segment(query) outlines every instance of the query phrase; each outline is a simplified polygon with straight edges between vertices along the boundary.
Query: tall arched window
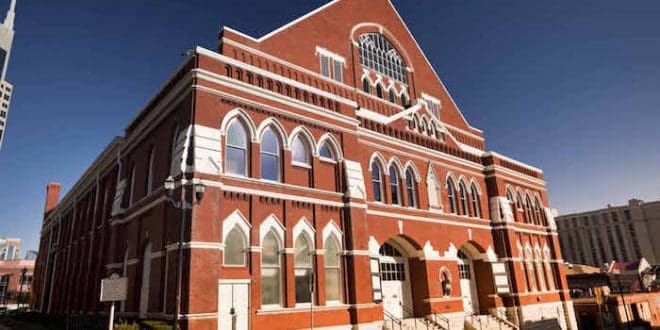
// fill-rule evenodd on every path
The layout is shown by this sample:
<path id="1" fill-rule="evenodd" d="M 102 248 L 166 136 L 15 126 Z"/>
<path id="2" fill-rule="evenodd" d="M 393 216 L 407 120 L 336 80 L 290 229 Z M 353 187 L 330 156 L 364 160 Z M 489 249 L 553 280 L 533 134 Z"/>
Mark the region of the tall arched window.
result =
<path id="1" fill-rule="evenodd" d="M 376 94 L 378 98 L 382 99 L 384 98 L 384 94 L 382 86 L 379 84 L 377 84 L 376 89 Z"/>
<path id="2" fill-rule="evenodd" d="M 532 208 L 532 203 L 530 199 L 529 195 L 526 195 L 525 203 L 524 207 L 527 218 L 528 223 L 533 223 L 535 222 Z"/>
<path id="3" fill-rule="evenodd" d="M 327 142 L 325 142 L 321 147 L 319 150 L 319 157 L 325 160 L 336 161 L 336 158 L 334 154 L 333 150 Z"/>
<path id="4" fill-rule="evenodd" d="M 363 91 L 370 94 L 371 92 L 371 86 L 370 81 L 366 78 L 364 78 L 362 84 L 363 82 Z"/>
<path id="5" fill-rule="evenodd" d="M 330 234 L 324 243 L 325 254 L 324 255 L 324 269 L 325 277 L 326 299 L 329 302 L 341 302 L 341 262 L 339 253 L 340 251 L 340 245 L 338 239 L 331 235 Z"/>
<path id="6" fill-rule="evenodd" d="M 530 282 L 530 290 L 533 291 L 537 291 L 538 289 L 537 282 L 537 278 L 535 272 L 534 264 L 533 259 L 533 254 L 531 248 L 528 247 L 526 250 L 526 266 L 528 274 L 528 278 Z"/>
<path id="7" fill-rule="evenodd" d="M 172 167 L 175 163 L 176 151 L 178 136 L 178 125 L 174 125 L 174 128 L 172 132 L 172 137 L 169 151 L 170 159 L 169 157 L 168 170 L 171 175 L 173 169 Z"/>
<path id="8" fill-rule="evenodd" d="M 534 201 L 533 205 L 535 216 L 535 220 L 536 218 L 537 225 L 544 225 L 544 223 L 541 211 L 540 204 L 538 198 L 535 198 Z"/>
<path id="9" fill-rule="evenodd" d="M 280 305 L 281 301 L 281 291 L 280 250 L 280 244 L 275 233 L 273 231 L 269 231 L 265 236 L 262 243 L 261 264 L 261 289 L 262 305 Z"/>
<path id="10" fill-rule="evenodd" d="M 246 254 L 247 250 L 247 240 L 242 231 L 237 227 L 235 227 L 230 230 L 225 239 L 225 245 L 223 253 L 224 257 L 224 264 L 232 266 L 245 266 L 247 263 L 247 258 Z"/>
<path id="11" fill-rule="evenodd" d="M 389 96 L 389 101 L 394 104 L 396 104 L 396 97 L 394 89 L 390 89 L 388 92 Z"/>
<path id="12" fill-rule="evenodd" d="M 296 240 L 295 245 L 294 267 L 295 279 L 295 296 L 297 304 L 304 303 L 311 303 L 311 298 L 310 285 L 312 285 L 312 246 L 311 239 L 303 232 Z"/>
<path id="13" fill-rule="evenodd" d="M 293 141 L 291 146 L 292 156 L 293 162 L 296 163 L 309 166 L 311 161 L 310 153 L 308 143 L 302 139 L 299 134 Z"/>
<path id="14" fill-rule="evenodd" d="M 406 69 L 404 61 L 392 44 L 382 35 L 378 33 L 367 33 L 359 36 L 360 54 L 360 63 L 365 66 L 387 76 L 403 83 L 407 83 Z"/>
<path id="15" fill-rule="evenodd" d="M 140 294 L 140 300 L 139 309 L 140 315 L 144 316 L 148 312 L 149 300 L 150 284 L 151 258 L 151 243 L 148 243 L 144 250 L 142 261 L 142 274 Z"/>
<path id="16" fill-rule="evenodd" d="M 469 216 L 469 207 L 467 193 L 466 188 L 463 182 L 462 182 L 460 183 L 459 184 L 459 194 L 461 205 L 461 214 L 465 216 Z"/>
<path id="17" fill-rule="evenodd" d="M 373 190 L 374 200 L 379 202 L 383 202 L 383 194 L 382 175 L 382 171 L 380 166 L 378 162 L 374 161 L 371 166 L 372 184 Z"/>
<path id="18" fill-rule="evenodd" d="M 406 189 L 407 193 L 408 205 L 410 207 L 418 207 L 417 198 L 417 190 L 414 175 L 411 169 L 406 170 Z"/>
<path id="19" fill-rule="evenodd" d="M 454 182 L 451 178 L 447 178 L 447 183 L 446 181 L 447 189 L 447 194 L 450 207 L 450 213 L 454 214 L 458 214 L 458 210 L 455 190 L 455 186 Z"/>
<path id="20" fill-rule="evenodd" d="M 396 205 L 400 205 L 401 203 L 400 197 L 399 182 L 399 176 L 397 171 L 395 167 L 394 166 L 390 166 L 389 171 L 390 186 L 391 194 L 391 203 Z"/>
<path id="21" fill-rule="evenodd" d="M 248 136 L 245 126 L 237 119 L 232 121 L 227 130 L 226 139 L 225 171 L 230 174 L 243 176 L 247 176 L 248 170 L 247 166 L 248 160 Z"/>
<path id="22" fill-rule="evenodd" d="M 281 153 L 280 140 L 273 130 L 270 126 L 264 133 L 261 142 L 261 163 L 260 161 L 261 178 L 266 180 L 277 181 L 281 181 L 281 162 L 280 157 Z"/>
<path id="23" fill-rule="evenodd" d="M 545 291 L 547 290 L 546 282 L 545 269 L 542 264 L 542 259 L 540 251 L 541 250 L 537 247 L 535 251 L 535 261 L 536 273 L 538 277 L 539 284 L 540 290 Z"/>
<path id="24" fill-rule="evenodd" d="M 553 270 L 552 271 L 551 259 L 550 250 L 546 248 L 544 252 L 544 263 L 546 271 L 546 275 L 549 287 L 550 290 L 554 290 L 557 286 Z"/>
<path id="25" fill-rule="evenodd" d="M 471 189 L 471 200 L 473 211 L 473 215 L 478 218 L 481 218 L 481 209 L 480 198 L 476 185 L 472 182 Z"/>
<path id="26" fill-rule="evenodd" d="M 153 148 L 152 148 L 149 155 L 148 164 L 147 182 L 146 185 L 147 185 L 146 190 L 148 196 L 153 190 L 154 172 L 155 153 L 155 149 Z"/>
<path id="27" fill-rule="evenodd" d="M 520 261 L 521 268 L 521 272 L 524 284 L 524 288 L 525 292 L 531 291 L 531 285 L 528 278 L 528 273 L 526 265 L 524 253 L 522 248 L 519 244 L 518 249 L 518 253 Z"/>
<path id="28" fill-rule="evenodd" d="M 130 177 L 130 181 L 129 200 L 129 205 L 130 207 L 133 203 L 135 198 L 135 187 L 136 171 L 135 164 L 131 165 Z"/>

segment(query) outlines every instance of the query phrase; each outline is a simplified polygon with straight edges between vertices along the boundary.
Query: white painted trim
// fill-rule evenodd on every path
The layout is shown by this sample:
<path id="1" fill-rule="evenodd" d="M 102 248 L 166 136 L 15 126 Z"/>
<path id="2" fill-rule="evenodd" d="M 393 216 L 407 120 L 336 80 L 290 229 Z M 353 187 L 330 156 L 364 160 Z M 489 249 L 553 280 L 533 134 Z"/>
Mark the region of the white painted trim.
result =
<path id="1" fill-rule="evenodd" d="M 341 0 L 334 0 L 330 2 L 323 5 L 292 21 L 276 29 L 256 40 L 256 41 L 261 42 L 273 36 L 304 20 L 325 9 L 326 8 L 331 6 L 340 1 Z"/>
<path id="2" fill-rule="evenodd" d="M 500 158 L 504 160 L 508 161 L 525 168 L 539 173 L 542 174 L 543 172 L 542 170 L 538 168 L 524 163 L 520 161 L 514 159 L 507 156 L 505 156 L 494 151 L 488 151 L 483 155 L 487 157 L 492 156 L 496 158 Z"/>
<path id="3" fill-rule="evenodd" d="M 302 216 L 293 228 L 293 237 L 292 235 L 294 246 L 300 234 L 305 234 L 309 240 L 311 245 L 311 249 L 314 250 L 316 247 L 316 231 L 306 218 Z"/>
<path id="4" fill-rule="evenodd" d="M 491 226 L 487 225 L 469 224 L 463 222 L 447 220 L 432 219 L 432 218 L 418 216 L 414 216 L 403 214 L 398 214 L 390 212 L 386 212 L 375 210 L 371 210 L 367 209 L 367 214 L 386 217 L 390 218 L 401 219 L 424 222 L 442 224 L 457 226 L 473 228 L 477 229 L 490 230 Z M 451 214 L 446 214 L 449 216 Z"/>
<path id="5" fill-rule="evenodd" d="M 346 59 L 342 56 L 327 49 L 323 47 L 317 45 L 315 51 L 315 55 L 321 55 L 327 57 L 336 62 L 337 62 L 341 63 L 344 68 L 346 67 Z M 332 71 L 333 69 L 331 66 L 330 70 Z"/>
<path id="6" fill-rule="evenodd" d="M 282 223 L 274 214 L 269 214 L 266 218 L 260 225 L 259 230 L 259 243 L 262 248 L 264 239 L 267 233 L 272 230 L 279 241 L 280 248 L 284 248 L 286 240 L 285 239 L 285 235 L 286 229 Z"/>

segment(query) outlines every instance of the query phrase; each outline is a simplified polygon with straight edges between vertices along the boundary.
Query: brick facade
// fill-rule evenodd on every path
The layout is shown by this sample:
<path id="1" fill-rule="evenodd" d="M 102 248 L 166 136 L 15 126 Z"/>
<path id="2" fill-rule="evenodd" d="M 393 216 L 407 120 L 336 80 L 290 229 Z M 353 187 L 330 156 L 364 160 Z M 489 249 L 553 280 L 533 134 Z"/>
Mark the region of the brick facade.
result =
<path id="1" fill-rule="evenodd" d="M 498 313 L 516 323 L 532 322 L 555 315 L 562 327 L 575 329 L 557 237 L 541 170 L 493 152 L 485 152 L 483 132 L 467 123 L 393 6 L 386 0 L 342 0 L 333 2 L 257 40 L 226 27 L 221 30 L 218 52 L 198 47 L 127 128 L 124 137 L 115 139 L 58 205 L 45 215 L 36 270 L 34 308 L 48 314 L 100 313 L 108 307 L 98 302 L 100 279 L 116 272 L 129 278 L 129 296 L 118 314 L 130 317 L 170 319 L 175 311 L 176 252 L 181 212 L 166 201 L 162 182 L 171 175 L 178 184 L 174 196 L 181 196 L 181 187 L 201 183 L 207 187 L 201 203 L 186 211 L 181 310 L 185 325 L 192 329 L 223 329 L 232 322 L 255 329 L 309 328 L 311 307 L 315 327 L 374 328 L 384 319 L 384 311 L 404 317 L 424 317 L 436 313 L 446 315 L 452 323 L 461 324 L 467 304 L 474 314 Z M 387 51 L 388 64 L 379 66 L 359 60 L 368 45 Z M 313 273 L 313 306 L 306 302 L 305 277 Z M 370 45 L 366 34 L 388 43 Z M 394 247 L 386 254 L 384 246 Z"/>

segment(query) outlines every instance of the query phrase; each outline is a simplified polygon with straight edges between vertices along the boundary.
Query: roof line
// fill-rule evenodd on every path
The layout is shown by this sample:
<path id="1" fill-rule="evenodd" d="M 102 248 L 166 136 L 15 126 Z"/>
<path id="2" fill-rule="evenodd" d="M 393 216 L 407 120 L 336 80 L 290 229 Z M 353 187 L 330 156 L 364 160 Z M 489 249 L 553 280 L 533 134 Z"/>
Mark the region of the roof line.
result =
<path id="1" fill-rule="evenodd" d="M 300 22 L 334 4 L 342 0 L 333 0 L 305 14 L 290 22 L 285 24 L 280 27 L 261 37 L 257 41 L 261 42 L 284 30 L 285 30 L 294 25 Z"/>

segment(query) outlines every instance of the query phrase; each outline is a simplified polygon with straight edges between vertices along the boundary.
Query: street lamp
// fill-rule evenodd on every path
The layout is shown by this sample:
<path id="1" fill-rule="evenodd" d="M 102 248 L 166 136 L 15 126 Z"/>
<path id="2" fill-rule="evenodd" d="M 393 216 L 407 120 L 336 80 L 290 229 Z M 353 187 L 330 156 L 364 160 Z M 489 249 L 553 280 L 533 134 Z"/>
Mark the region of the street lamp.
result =
<path id="1" fill-rule="evenodd" d="M 22 303 L 23 303 L 23 286 L 26 281 L 26 274 L 28 270 L 25 266 L 21 271 L 20 286 L 19 290 L 18 308 L 20 308 Z"/>
<path id="2" fill-rule="evenodd" d="M 180 200 L 178 201 L 173 198 L 176 183 L 172 176 L 169 176 L 164 183 L 164 187 L 166 195 L 166 199 L 175 207 L 181 210 L 180 230 L 178 244 L 178 254 L 176 280 L 176 291 L 175 296 L 176 302 L 174 324 L 174 330 L 179 329 L 180 312 L 181 304 L 181 285 L 182 269 L 183 247 L 186 217 L 186 210 L 192 209 L 193 203 L 192 199 L 189 203 L 186 199 L 188 195 L 187 190 L 190 185 L 188 185 L 182 182 L 182 192 Z M 203 198 L 206 186 L 201 183 L 192 183 L 195 200 L 195 204 L 199 205 Z"/>

